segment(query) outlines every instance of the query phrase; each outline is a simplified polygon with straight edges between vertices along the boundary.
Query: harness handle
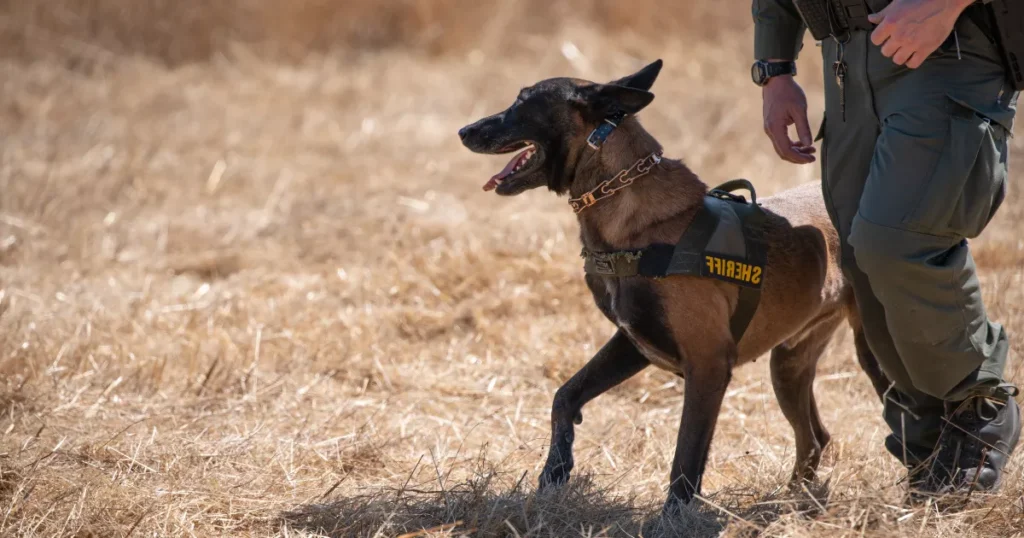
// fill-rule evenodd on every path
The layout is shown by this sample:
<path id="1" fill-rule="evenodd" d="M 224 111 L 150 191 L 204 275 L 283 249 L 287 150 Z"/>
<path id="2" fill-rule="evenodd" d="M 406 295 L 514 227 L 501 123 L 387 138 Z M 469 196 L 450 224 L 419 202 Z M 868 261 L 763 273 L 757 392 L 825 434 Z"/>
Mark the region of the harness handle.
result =
<path id="1" fill-rule="evenodd" d="M 742 197 L 731 194 L 732 190 L 745 189 L 749 191 L 751 196 L 751 203 L 757 205 L 756 193 L 753 185 L 749 180 L 740 178 L 728 181 L 711 190 L 710 194 L 720 197 L 738 198 L 742 201 Z"/>

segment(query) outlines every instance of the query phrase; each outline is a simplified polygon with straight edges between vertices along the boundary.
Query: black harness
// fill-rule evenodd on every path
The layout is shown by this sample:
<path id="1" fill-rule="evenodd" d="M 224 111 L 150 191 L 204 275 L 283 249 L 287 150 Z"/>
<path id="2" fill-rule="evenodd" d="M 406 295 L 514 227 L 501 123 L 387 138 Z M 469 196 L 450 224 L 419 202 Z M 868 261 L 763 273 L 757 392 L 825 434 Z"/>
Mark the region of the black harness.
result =
<path id="1" fill-rule="evenodd" d="M 585 273 L 606 277 L 632 277 L 661 278 L 680 275 L 719 279 L 739 286 L 738 304 L 730 320 L 730 329 L 735 342 L 739 342 L 758 308 L 767 259 L 763 236 L 764 211 L 757 203 L 754 188 L 746 179 L 735 179 L 709 191 L 690 225 L 676 244 L 653 244 L 642 249 L 606 252 L 583 251 Z M 737 189 L 748 189 L 752 198 L 749 204 L 743 196 L 732 194 Z"/>

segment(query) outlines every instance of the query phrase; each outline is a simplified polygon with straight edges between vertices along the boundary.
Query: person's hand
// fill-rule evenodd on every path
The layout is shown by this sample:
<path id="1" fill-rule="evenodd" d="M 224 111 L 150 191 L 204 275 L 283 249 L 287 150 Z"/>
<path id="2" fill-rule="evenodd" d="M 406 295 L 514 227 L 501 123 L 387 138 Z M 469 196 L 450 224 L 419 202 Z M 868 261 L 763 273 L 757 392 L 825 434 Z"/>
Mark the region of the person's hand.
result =
<path id="1" fill-rule="evenodd" d="M 771 140 L 777 154 L 784 160 L 797 164 L 807 164 L 815 161 L 813 143 L 807 113 L 807 102 L 804 92 L 791 75 L 780 75 L 770 79 L 762 89 L 764 130 Z M 799 140 L 795 142 L 790 139 L 789 126 L 795 124 Z"/>
<path id="2" fill-rule="evenodd" d="M 871 34 L 871 41 L 880 47 L 883 55 L 891 58 L 895 64 L 915 69 L 921 65 L 929 55 L 937 49 L 950 34 L 958 17 L 973 0 L 895 0 L 880 12 L 868 16 L 869 21 L 877 25 Z"/>

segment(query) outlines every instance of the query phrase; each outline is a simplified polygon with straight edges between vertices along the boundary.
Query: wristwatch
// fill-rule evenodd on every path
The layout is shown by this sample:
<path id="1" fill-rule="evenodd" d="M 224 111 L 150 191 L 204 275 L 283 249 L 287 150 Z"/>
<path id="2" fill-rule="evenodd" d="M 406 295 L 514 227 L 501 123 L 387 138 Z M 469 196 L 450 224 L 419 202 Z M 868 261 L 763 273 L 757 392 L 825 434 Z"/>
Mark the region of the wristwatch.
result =
<path id="1" fill-rule="evenodd" d="M 770 78 L 781 75 L 796 75 L 796 63 L 792 61 L 775 61 L 771 62 L 759 60 L 752 65 L 751 74 L 754 83 L 760 86 L 764 86 Z"/>

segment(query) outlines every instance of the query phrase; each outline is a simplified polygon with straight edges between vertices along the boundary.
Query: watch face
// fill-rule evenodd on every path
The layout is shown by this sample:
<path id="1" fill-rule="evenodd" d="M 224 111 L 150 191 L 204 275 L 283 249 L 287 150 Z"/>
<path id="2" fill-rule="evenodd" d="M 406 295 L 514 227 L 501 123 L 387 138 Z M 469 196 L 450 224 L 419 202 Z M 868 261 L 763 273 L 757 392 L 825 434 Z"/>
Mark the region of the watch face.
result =
<path id="1" fill-rule="evenodd" d="M 754 83 L 760 86 L 762 82 L 764 82 L 765 75 L 762 67 L 760 61 L 755 61 L 754 65 L 751 68 L 751 78 L 754 79 Z"/>
<path id="2" fill-rule="evenodd" d="M 762 85 L 764 81 L 765 77 L 764 67 L 761 62 L 755 62 L 752 66 L 751 71 L 751 75 L 754 83 L 758 85 Z"/>

